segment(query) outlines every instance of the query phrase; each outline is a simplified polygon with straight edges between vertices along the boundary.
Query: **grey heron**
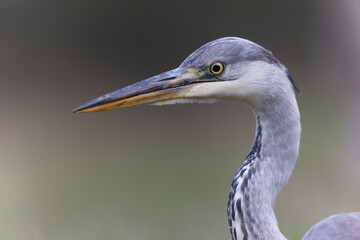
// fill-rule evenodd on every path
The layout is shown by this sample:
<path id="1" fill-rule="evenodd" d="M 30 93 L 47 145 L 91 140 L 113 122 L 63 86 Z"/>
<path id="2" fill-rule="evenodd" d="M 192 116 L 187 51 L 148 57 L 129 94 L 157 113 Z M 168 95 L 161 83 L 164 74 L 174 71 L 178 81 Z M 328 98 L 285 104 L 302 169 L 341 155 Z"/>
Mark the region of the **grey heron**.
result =
<path id="1" fill-rule="evenodd" d="M 266 49 L 248 40 L 234 37 L 226 37 L 208 43 L 198 49 L 185 59 L 179 67 L 99 97 L 88 102 L 76 108 L 73 112 L 82 113 L 116 109 L 143 104 L 161 105 L 183 103 L 214 102 L 218 100 L 237 100 L 247 103 L 253 110 L 256 120 L 256 134 L 250 153 L 237 171 L 231 185 L 227 209 L 228 219 L 232 240 L 243 239 L 286 239 L 279 229 L 276 217 L 273 208 L 277 195 L 287 183 L 295 165 L 298 154 L 301 134 L 300 115 L 296 99 L 296 93 L 297 89 L 285 66 Z M 360 239 L 360 212 L 353 213 L 343 213 L 326 218 L 311 228 L 304 236 L 303 240 Z"/>

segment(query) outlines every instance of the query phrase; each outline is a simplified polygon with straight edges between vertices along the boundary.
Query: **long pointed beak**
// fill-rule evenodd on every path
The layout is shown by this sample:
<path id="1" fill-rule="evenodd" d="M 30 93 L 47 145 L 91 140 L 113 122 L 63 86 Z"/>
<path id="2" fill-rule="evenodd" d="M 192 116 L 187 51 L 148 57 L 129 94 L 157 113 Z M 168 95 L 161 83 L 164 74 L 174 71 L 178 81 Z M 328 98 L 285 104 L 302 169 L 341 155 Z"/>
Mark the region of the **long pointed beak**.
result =
<path id="1" fill-rule="evenodd" d="M 194 69 L 177 68 L 131 85 L 117 90 L 94 99 L 74 109 L 73 112 L 77 113 L 81 113 L 101 111 L 109 110 L 128 107 L 143 104 L 148 104 L 173 99 L 182 98 L 185 96 L 187 88 L 191 85 L 198 82 L 202 82 L 200 72 Z"/>

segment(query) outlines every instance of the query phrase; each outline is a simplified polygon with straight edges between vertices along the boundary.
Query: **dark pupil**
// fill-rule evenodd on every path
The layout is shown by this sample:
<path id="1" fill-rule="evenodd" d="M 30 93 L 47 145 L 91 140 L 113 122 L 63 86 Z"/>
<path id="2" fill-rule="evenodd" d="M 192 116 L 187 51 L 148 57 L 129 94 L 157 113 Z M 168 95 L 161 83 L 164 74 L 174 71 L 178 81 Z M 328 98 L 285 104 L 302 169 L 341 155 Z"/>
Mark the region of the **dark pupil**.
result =
<path id="1" fill-rule="evenodd" d="M 219 65 L 214 65 L 212 69 L 213 69 L 213 72 L 217 73 L 218 72 L 222 69 L 221 68 Z"/>

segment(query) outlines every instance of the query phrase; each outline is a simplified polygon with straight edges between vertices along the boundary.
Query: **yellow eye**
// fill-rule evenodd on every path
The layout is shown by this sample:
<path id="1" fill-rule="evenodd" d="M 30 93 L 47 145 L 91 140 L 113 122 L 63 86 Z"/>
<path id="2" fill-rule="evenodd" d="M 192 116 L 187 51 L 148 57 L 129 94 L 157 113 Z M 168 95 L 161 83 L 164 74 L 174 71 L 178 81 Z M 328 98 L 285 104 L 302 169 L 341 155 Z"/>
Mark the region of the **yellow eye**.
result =
<path id="1" fill-rule="evenodd" d="M 210 72 L 216 75 L 217 75 L 223 72 L 224 68 L 224 65 L 222 63 L 218 62 L 211 64 L 210 68 Z"/>

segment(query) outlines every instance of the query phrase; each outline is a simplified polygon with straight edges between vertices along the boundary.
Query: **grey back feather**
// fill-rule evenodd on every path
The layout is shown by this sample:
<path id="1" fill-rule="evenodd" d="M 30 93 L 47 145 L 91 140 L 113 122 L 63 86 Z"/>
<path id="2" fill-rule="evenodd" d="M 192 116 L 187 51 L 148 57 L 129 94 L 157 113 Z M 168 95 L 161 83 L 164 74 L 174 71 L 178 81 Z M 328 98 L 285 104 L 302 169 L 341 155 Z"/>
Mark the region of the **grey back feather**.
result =
<path id="1" fill-rule="evenodd" d="M 343 213 L 335 215 L 329 217 L 324 219 L 312 227 L 305 235 L 302 240 L 360 240 L 360 212 L 353 212 L 351 213 Z"/>

